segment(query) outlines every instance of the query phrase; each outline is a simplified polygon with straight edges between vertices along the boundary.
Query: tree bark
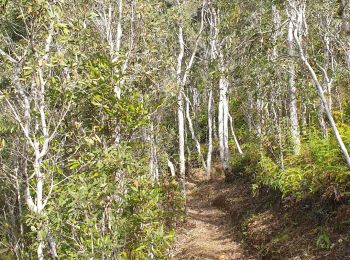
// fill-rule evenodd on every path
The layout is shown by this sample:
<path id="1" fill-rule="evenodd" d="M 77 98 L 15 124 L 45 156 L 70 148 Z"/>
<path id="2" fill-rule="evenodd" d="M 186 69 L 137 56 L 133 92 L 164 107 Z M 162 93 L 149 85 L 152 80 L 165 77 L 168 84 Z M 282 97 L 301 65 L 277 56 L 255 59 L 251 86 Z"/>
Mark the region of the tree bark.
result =
<path id="1" fill-rule="evenodd" d="M 213 91 L 210 87 L 209 91 L 208 100 L 208 143 L 207 162 L 207 177 L 210 177 L 211 173 L 212 151 L 213 151 L 213 113 L 212 109 L 213 105 L 212 103 L 213 97 Z"/>
<path id="2" fill-rule="evenodd" d="M 220 73 L 219 86 L 219 92 L 218 115 L 218 134 L 219 144 L 220 156 L 222 167 L 224 171 L 228 169 L 229 156 L 228 135 L 228 104 L 227 99 L 228 85 L 229 83 L 225 75 L 227 71 L 224 58 L 224 54 L 222 48 L 221 43 L 219 43 L 219 19 L 217 15 L 217 12 L 213 6 L 211 10 L 210 28 L 211 36 L 211 60 L 218 60 L 218 69 Z"/>
<path id="3" fill-rule="evenodd" d="M 289 60 L 288 69 L 288 80 L 289 102 L 290 128 L 293 150 L 294 155 L 300 155 L 300 146 L 301 144 L 300 139 L 300 135 L 298 119 L 297 102 L 297 90 L 295 84 L 295 66 L 293 62 L 294 56 L 295 55 L 294 50 L 294 43 L 293 32 L 297 22 L 296 12 L 294 8 L 295 4 L 295 0 L 288 0 L 289 4 L 293 6 L 287 10 L 288 18 L 289 18 L 287 40 L 287 44 Z"/>
<path id="4" fill-rule="evenodd" d="M 342 26 L 342 30 L 344 34 L 345 41 L 344 45 L 345 55 L 345 61 L 347 66 L 349 77 L 350 79 L 350 19 L 350 0 L 340 0 L 341 4 L 341 10 Z"/>
<path id="5" fill-rule="evenodd" d="M 243 154 L 243 152 L 240 145 L 238 140 L 234 131 L 233 123 L 233 119 L 231 115 L 230 114 L 229 112 L 228 115 L 230 123 L 230 127 L 232 136 L 234 139 L 235 144 L 237 149 L 239 153 L 239 154 Z"/>
<path id="6" fill-rule="evenodd" d="M 229 156 L 228 137 L 228 109 L 227 98 L 228 82 L 224 76 L 223 75 L 220 79 L 219 86 L 219 98 L 218 117 L 218 121 L 219 127 L 218 125 L 219 135 L 220 156 L 224 172 L 228 169 Z"/>

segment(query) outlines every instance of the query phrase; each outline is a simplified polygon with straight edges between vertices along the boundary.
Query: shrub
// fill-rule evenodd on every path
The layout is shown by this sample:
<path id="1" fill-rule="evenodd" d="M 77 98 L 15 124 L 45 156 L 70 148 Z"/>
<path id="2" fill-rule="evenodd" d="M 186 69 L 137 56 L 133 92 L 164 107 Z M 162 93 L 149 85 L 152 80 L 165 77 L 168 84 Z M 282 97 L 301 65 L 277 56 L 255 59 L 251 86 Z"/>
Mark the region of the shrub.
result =
<path id="1" fill-rule="evenodd" d="M 251 178 L 253 176 L 259 171 L 259 160 L 261 156 L 257 147 L 252 145 L 252 146 L 245 147 L 244 152 L 245 150 L 244 154 L 236 154 L 232 159 L 230 162 L 229 170 L 225 173 L 226 175 L 226 180 L 230 181 L 237 177 Z"/>
<path id="2" fill-rule="evenodd" d="M 48 216 L 50 220 L 50 228 L 53 235 L 57 240 L 59 255 L 73 259 L 87 258 L 91 257 L 104 258 L 133 259 L 145 259 L 152 258 L 161 259 L 166 258 L 167 252 L 173 237 L 173 233 L 170 228 L 165 228 L 164 219 L 170 216 L 165 215 L 162 201 L 163 187 L 152 182 L 148 176 L 147 160 L 136 160 L 127 148 L 120 148 L 117 150 L 111 149 L 103 151 L 98 149 L 93 153 L 84 155 L 77 160 L 71 160 L 70 171 L 84 166 L 84 171 L 70 176 L 70 181 L 65 185 L 60 185 L 55 191 L 48 209 Z M 177 188 L 172 186 L 172 190 Z"/>
<path id="3" fill-rule="evenodd" d="M 347 194 L 344 187 L 350 173 L 339 150 L 336 140 L 331 136 L 325 140 L 317 131 L 312 131 L 303 145 L 299 156 L 290 155 L 286 156 L 284 163 L 286 168 L 280 169 L 274 161 L 266 155 L 262 155 L 259 160 L 259 170 L 256 171 L 253 187 L 256 189 L 262 186 L 272 187 L 281 191 L 284 196 L 291 196 L 297 199 L 302 199 L 309 195 L 315 194 L 320 192 L 325 194 L 330 186 L 337 188 L 336 193 L 343 192 L 343 196 Z M 339 125 L 339 130 L 347 147 L 350 147 L 350 125 Z M 247 169 L 249 166 L 244 166 L 238 163 L 236 167 Z M 241 163 L 250 163 L 248 160 Z"/>

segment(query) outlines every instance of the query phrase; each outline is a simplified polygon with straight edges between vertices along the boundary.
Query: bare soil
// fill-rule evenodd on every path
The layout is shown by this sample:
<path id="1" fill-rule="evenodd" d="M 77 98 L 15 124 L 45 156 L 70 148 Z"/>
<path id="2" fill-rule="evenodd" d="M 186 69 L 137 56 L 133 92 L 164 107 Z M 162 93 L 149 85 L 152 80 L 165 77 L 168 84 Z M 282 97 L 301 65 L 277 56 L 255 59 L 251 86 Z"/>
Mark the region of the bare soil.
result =
<path id="1" fill-rule="evenodd" d="M 327 202 L 323 204 L 320 199 L 307 199 L 299 203 L 289 202 L 287 197 L 283 201 L 277 191 L 260 190 L 256 195 L 252 193 L 251 184 L 247 180 L 240 178 L 228 183 L 222 176 L 217 176 L 207 181 L 204 172 L 198 169 L 192 171 L 187 184 L 187 221 L 177 230 L 176 241 L 173 253 L 175 259 L 218 259 L 222 260 L 241 259 L 343 259 L 350 259 L 350 240 L 349 233 L 350 205 L 331 205 Z"/>
<path id="2" fill-rule="evenodd" d="M 239 236 L 235 236 L 235 231 L 231 223 L 231 217 L 224 209 L 220 209 L 213 201 L 213 188 L 219 183 L 223 182 L 223 177 L 219 177 L 211 180 L 205 180 L 205 173 L 197 169 L 187 182 L 187 221 L 177 232 L 175 249 L 174 254 L 174 259 L 218 259 L 222 260 L 241 259 L 258 259 L 253 255 L 249 255 L 245 250 L 241 244 Z"/>

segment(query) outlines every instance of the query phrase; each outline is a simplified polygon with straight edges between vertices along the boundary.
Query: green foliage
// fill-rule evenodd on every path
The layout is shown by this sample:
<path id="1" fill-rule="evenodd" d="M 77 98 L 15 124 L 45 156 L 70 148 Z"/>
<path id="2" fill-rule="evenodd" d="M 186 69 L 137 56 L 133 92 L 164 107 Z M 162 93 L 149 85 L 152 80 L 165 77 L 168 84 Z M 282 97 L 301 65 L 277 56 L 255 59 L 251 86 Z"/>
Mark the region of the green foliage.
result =
<path id="1" fill-rule="evenodd" d="M 244 154 L 240 155 L 241 154 L 235 154 L 232 159 L 230 163 L 230 167 L 228 172 L 226 173 L 226 177 L 229 181 L 237 176 L 248 178 L 257 174 L 260 169 L 259 166 L 259 160 L 261 156 L 262 155 L 258 152 L 258 148 L 254 145 L 250 145 L 252 146 L 248 146 L 244 147 Z"/>
<path id="2" fill-rule="evenodd" d="M 266 156 L 267 155 L 262 155 L 258 162 L 259 168 L 254 177 L 254 179 L 256 183 L 256 185 L 260 185 L 269 186 L 276 188 L 278 185 L 278 179 L 276 178 L 276 174 L 277 174 L 279 170 L 277 165 L 276 164 L 271 158 Z"/>
<path id="3" fill-rule="evenodd" d="M 322 249 L 326 249 L 328 250 L 332 247 L 332 243 L 330 238 L 329 235 L 329 234 L 326 230 L 322 229 L 321 229 L 319 233 L 318 237 L 316 241 L 316 246 Z"/>
<path id="4" fill-rule="evenodd" d="M 262 156 L 259 161 L 260 170 L 256 172 L 255 179 L 256 187 L 263 185 L 280 190 L 284 196 L 291 196 L 297 199 L 301 199 L 311 194 L 322 193 L 326 193 L 327 189 L 330 185 L 335 185 L 340 193 L 345 192 L 340 196 L 344 196 L 347 194 L 343 188 L 349 176 L 349 171 L 346 165 L 343 161 L 337 144 L 333 137 L 323 139 L 318 131 L 311 131 L 307 141 L 303 145 L 300 156 L 294 156 L 290 155 L 286 157 L 284 162 L 285 168 L 281 169 L 272 159 L 266 156 Z M 347 146 L 349 147 L 350 126 L 346 125 L 339 125 L 339 130 Z"/>
<path id="5" fill-rule="evenodd" d="M 152 255 L 158 259 L 164 258 L 172 238 L 172 232 L 164 228 L 163 222 L 164 214 L 161 204 L 162 187 L 153 184 L 147 176 L 147 165 L 145 161 L 133 159 L 129 148 L 109 149 L 105 151 L 97 149 L 79 158 L 70 161 L 70 170 L 84 168 L 81 172 L 73 175 L 55 190 L 47 211 L 51 229 L 58 242 L 59 255 L 75 259 L 94 257 L 101 258 L 105 257 L 112 258 L 117 256 L 129 259 L 145 259 Z"/>
<path id="6" fill-rule="evenodd" d="M 288 97 L 288 65 L 293 64 L 297 93 L 298 113 L 310 116 L 305 125 L 315 126 L 316 112 L 319 101 L 312 82 L 296 59 L 287 55 L 285 3 L 281 0 L 274 1 L 279 12 L 280 24 L 274 24 L 271 1 L 238 1 L 218 0 L 205 4 L 204 31 L 198 36 L 202 1 L 184 1 L 178 5 L 173 1 L 125 1 L 123 11 L 119 13 L 118 1 L 77 1 L 73 4 L 65 0 L 5 0 L 1 2 L 0 31 L 0 209 L 0 254 L 27 259 L 35 258 L 38 237 L 47 242 L 50 233 L 56 241 L 59 257 L 77 259 L 95 258 L 100 259 L 160 259 L 167 258 L 167 251 L 172 240 L 174 224 L 181 220 L 184 201 L 176 179 L 169 177 L 166 161 L 170 158 L 177 167 L 178 149 L 176 113 L 179 77 L 189 75 L 183 91 L 191 102 L 190 116 L 204 156 L 208 149 L 208 92 L 213 92 L 213 119 L 217 127 L 219 95 L 218 82 L 223 74 L 230 83 L 227 98 L 237 136 L 243 143 L 243 156 L 235 153 L 235 144 L 230 137 L 231 164 L 229 171 L 225 172 L 227 179 L 243 177 L 252 182 L 254 190 L 264 186 L 278 190 L 284 195 L 301 199 L 311 194 L 322 194 L 339 200 L 348 196 L 347 187 L 349 173 L 333 137 L 324 140 L 316 130 L 304 129 L 301 156 L 291 155 Z M 309 33 L 303 40 L 303 46 L 312 66 L 326 63 L 326 58 L 338 66 L 326 69 L 334 86 L 332 92 L 334 116 L 346 145 L 350 147 L 350 115 L 347 70 L 343 63 L 342 39 L 334 13 L 336 6 L 330 1 L 321 4 L 312 0 L 306 14 L 309 25 Z M 28 183 L 35 202 L 38 177 L 33 172 L 36 144 L 43 145 L 45 127 L 52 136 L 47 151 L 39 160 L 44 182 L 43 195 L 47 202 L 42 214 L 33 213 L 27 208 L 24 194 Z M 186 142 L 187 162 L 196 167 L 201 167 L 194 142 L 187 130 Z M 185 49 L 181 75 L 176 74 L 177 56 L 179 52 L 178 24 L 182 24 Z M 337 36 L 328 38 L 331 57 L 324 57 L 324 38 L 328 34 Z M 329 240 L 321 231 L 317 245 L 328 249 Z M 150 171 L 150 158 L 158 166 L 159 175 L 157 180 Z M 219 158 L 216 132 L 214 136 L 213 160 Z M 117 43 L 119 14 L 122 22 L 121 46 Z M 329 26 L 316 26 L 322 17 L 331 19 Z M 198 44 L 191 69 L 187 67 L 195 44 Z M 48 38 L 51 23 L 53 27 L 51 47 Z M 217 16 L 217 28 L 210 27 L 214 22 L 214 12 Z M 28 114 L 23 112 L 26 105 L 30 107 Z M 45 256 L 49 258 L 49 251 L 46 245 Z M 115 93 L 119 86 L 121 93 L 120 97 Z M 317 76 L 321 77 L 321 70 L 316 70 Z M 338 105 L 344 112 L 334 110 Z M 42 119 L 42 114 L 48 118 L 45 123 Z"/>

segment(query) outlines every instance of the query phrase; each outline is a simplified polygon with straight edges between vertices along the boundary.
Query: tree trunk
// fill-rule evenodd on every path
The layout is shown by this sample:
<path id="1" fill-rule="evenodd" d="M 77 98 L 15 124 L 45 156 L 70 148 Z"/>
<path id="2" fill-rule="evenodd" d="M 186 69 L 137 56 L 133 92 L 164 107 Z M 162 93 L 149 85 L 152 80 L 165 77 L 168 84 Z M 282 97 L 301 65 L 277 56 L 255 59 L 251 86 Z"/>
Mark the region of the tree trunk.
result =
<path id="1" fill-rule="evenodd" d="M 228 108 L 227 97 L 228 83 L 225 77 L 223 75 L 220 79 L 219 86 L 219 97 L 218 118 L 219 140 L 220 156 L 223 168 L 224 171 L 228 169 L 229 156 L 228 135 Z"/>
<path id="2" fill-rule="evenodd" d="M 243 154 L 243 152 L 237 138 L 235 133 L 234 130 L 233 124 L 233 120 L 232 116 L 228 113 L 228 115 L 230 123 L 230 127 L 232 136 L 234 139 L 235 144 L 237 149 L 239 153 L 239 154 Z"/>
<path id="3" fill-rule="evenodd" d="M 186 168 L 185 163 L 185 134 L 184 117 L 183 96 L 182 91 L 180 91 L 178 95 L 178 101 L 177 99 L 178 109 L 178 132 L 179 152 L 179 156 L 180 174 L 179 172 L 180 180 L 180 188 L 184 196 L 186 194 L 185 187 L 185 172 Z"/>
<path id="4" fill-rule="evenodd" d="M 208 101 L 208 143 L 207 162 L 207 177 L 210 177 L 211 173 L 211 162 L 212 158 L 213 142 L 213 122 L 212 117 L 213 119 L 213 113 L 212 109 L 213 105 L 212 103 L 213 97 L 213 91 L 210 87 Z"/>
<path id="5" fill-rule="evenodd" d="M 198 154 L 200 160 L 202 164 L 203 169 L 207 169 L 207 167 L 203 156 L 201 150 L 200 144 L 198 139 L 195 134 L 193 126 L 192 121 L 190 114 L 190 103 L 188 98 L 186 96 L 186 116 L 188 123 L 188 127 L 191 133 L 191 136 L 194 141 L 195 141 Z"/>
<path id="6" fill-rule="evenodd" d="M 341 10 L 342 26 L 342 30 L 344 34 L 345 41 L 344 45 L 345 53 L 345 60 L 347 67 L 349 75 L 349 79 L 350 77 L 350 23 L 349 18 L 350 20 L 350 0 L 341 0 Z"/>
<path id="7" fill-rule="evenodd" d="M 291 132 L 291 136 L 293 149 L 293 153 L 296 155 L 300 155 L 300 136 L 298 119 L 297 106 L 297 90 L 295 84 L 295 66 L 293 62 L 294 56 L 295 55 L 294 50 L 294 44 L 293 31 L 295 26 L 296 20 L 296 13 L 293 8 L 289 8 L 289 10 L 287 11 L 289 19 L 288 27 L 287 42 L 288 54 L 289 58 L 288 71 L 288 80 L 289 102 L 290 128 Z M 294 2 L 294 0 L 289 0 L 289 2 Z"/>

